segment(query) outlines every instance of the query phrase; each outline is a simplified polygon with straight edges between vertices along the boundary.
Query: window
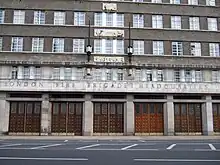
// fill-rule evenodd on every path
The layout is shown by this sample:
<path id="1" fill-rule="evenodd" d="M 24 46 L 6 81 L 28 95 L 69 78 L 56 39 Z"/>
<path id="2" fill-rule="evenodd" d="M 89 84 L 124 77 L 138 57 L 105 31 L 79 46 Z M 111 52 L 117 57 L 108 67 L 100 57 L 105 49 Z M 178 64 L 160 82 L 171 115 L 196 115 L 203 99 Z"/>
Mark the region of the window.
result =
<path id="1" fill-rule="evenodd" d="M 180 70 L 174 70 L 174 81 L 176 82 L 180 82 L 181 79 Z"/>
<path id="2" fill-rule="evenodd" d="M 53 68 L 53 70 L 52 75 L 53 79 L 60 79 L 60 68 Z"/>
<path id="3" fill-rule="evenodd" d="M 78 80 L 82 80 L 84 76 L 84 72 L 83 68 L 77 68 L 76 73 L 76 79 Z"/>
<path id="4" fill-rule="evenodd" d="M 143 0 L 133 0 L 133 2 L 143 2 Z"/>
<path id="5" fill-rule="evenodd" d="M 153 41 L 153 54 L 156 55 L 164 55 L 164 48 L 163 41 Z"/>
<path id="6" fill-rule="evenodd" d="M 95 69 L 94 74 L 94 80 L 102 80 L 102 71 L 104 70 L 100 69 Z"/>
<path id="7" fill-rule="evenodd" d="M 73 39 L 73 52 L 76 53 L 84 53 L 85 51 L 84 52 L 85 46 L 85 40 L 83 39 Z"/>
<path id="8" fill-rule="evenodd" d="M 174 29 L 181 29 L 181 16 L 171 16 L 171 28 Z"/>
<path id="9" fill-rule="evenodd" d="M 42 72 L 41 67 L 37 66 L 36 66 L 34 71 L 34 75 L 35 79 L 41 79 Z"/>
<path id="10" fill-rule="evenodd" d="M 172 42 L 172 55 L 177 55 L 175 56 L 183 55 L 183 49 L 182 42 Z"/>
<path id="11" fill-rule="evenodd" d="M 198 5 L 198 0 L 188 0 L 188 4 L 191 5 Z"/>
<path id="12" fill-rule="evenodd" d="M 217 57 L 215 56 L 220 56 L 219 48 L 219 44 L 217 43 L 209 43 L 209 52 L 210 56 L 212 56 Z"/>
<path id="13" fill-rule="evenodd" d="M 4 23 L 4 18 L 5 14 L 4 10 L 0 9 L 0 24 Z"/>
<path id="14" fill-rule="evenodd" d="M 212 73 L 212 82 L 218 82 L 218 81 L 220 78 L 219 71 L 215 70 L 213 70 Z"/>
<path id="15" fill-rule="evenodd" d="M 216 4 L 215 5 L 215 0 L 206 0 L 206 5 L 209 6 L 215 6 Z"/>
<path id="16" fill-rule="evenodd" d="M 201 73 L 204 73 L 200 70 L 196 70 L 195 73 L 195 82 L 202 82 L 203 80 L 203 74 Z"/>
<path id="17" fill-rule="evenodd" d="M 218 30 L 217 23 L 217 18 L 207 18 L 208 24 L 208 30 L 213 31 L 217 31 Z"/>
<path id="18" fill-rule="evenodd" d="M 23 38 L 21 37 L 12 37 L 11 51 L 14 52 L 19 52 L 23 51 Z"/>
<path id="19" fill-rule="evenodd" d="M 15 10 L 14 12 L 13 23 L 16 24 L 24 24 L 25 22 L 25 11 L 19 10 Z"/>
<path id="20" fill-rule="evenodd" d="M 32 52 L 43 52 L 44 46 L 44 39 L 42 38 L 33 38 L 32 41 Z"/>
<path id="21" fill-rule="evenodd" d="M 192 43 L 190 44 L 191 48 L 191 55 L 194 56 L 201 56 L 201 43 Z"/>
<path id="22" fill-rule="evenodd" d="M 27 66 L 26 65 L 23 69 L 23 78 L 25 79 L 29 79 L 30 77 L 30 68 Z"/>
<path id="23" fill-rule="evenodd" d="M 34 24 L 45 24 L 45 12 L 43 11 L 35 11 L 34 14 Z"/>
<path id="24" fill-rule="evenodd" d="M 98 39 L 94 40 L 94 53 L 99 54 L 103 54 L 101 53 L 108 54 L 124 54 L 124 40 L 115 40 L 99 39 L 101 40 Z"/>
<path id="25" fill-rule="evenodd" d="M 137 55 L 143 55 L 144 53 L 144 41 L 133 41 L 133 46 L 134 54 Z"/>
<path id="26" fill-rule="evenodd" d="M 185 72 L 184 76 L 185 74 L 185 82 L 192 82 L 192 74 L 191 70 L 185 70 L 184 74 Z"/>
<path id="27" fill-rule="evenodd" d="M 72 78 L 72 68 L 64 68 L 64 79 L 67 80 L 71 80 Z"/>
<path id="28" fill-rule="evenodd" d="M 200 30 L 200 24 L 199 17 L 190 17 L 189 20 L 190 30 Z"/>
<path id="29" fill-rule="evenodd" d="M 11 78 L 13 79 L 17 79 L 18 74 L 18 70 L 16 66 L 14 66 L 12 67 Z"/>
<path id="30" fill-rule="evenodd" d="M 106 72 L 106 80 L 109 81 L 113 80 L 113 77 L 112 70 L 109 70 L 109 68 Z"/>
<path id="31" fill-rule="evenodd" d="M 155 3 L 162 3 L 162 0 L 153 0 L 150 2 Z"/>
<path id="32" fill-rule="evenodd" d="M 4 38 L 0 37 L 0 51 L 4 50 L 3 49 L 3 39 Z"/>
<path id="33" fill-rule="evenodd" d="M 142 79 L 142 70 L 140 69 L 135 69 L 135 80 L 137 81 L 141 81 Z"/>
<path id="34" fill-rule="evenodd" d="M 163 28 L 163 16 L 161 15 L 152 15 L 152 28 Z"/>
<path id="35" fill-rule="evenodd" d="M 157 70 L 157 81 L 161 81 L 159 82 L 163 81 L 163 70 Z"/>
<path id="36" fill-rule="evenodd" d="M 144 15 L 140 14 L 134 14 L 133 17 L 133 27 L 138 28 L 143 28 L 144 26 Z"/>
<path id="37" fill-rule="evenodd" d="M 146 81 L 152 81 L 152 70 L 147 70 L 146 73 Z"/>
<path id="38" fill-rule="evenodd" d="M 52 48 L 53 52 L 64 52 L 64 39 L 60 38 L 54 38 L 53 40 L 53 44 Z"/>
<path id="39" fill-rule="evenodd" d="M 83 12 L 74 12 L 74 25 L 83 26 L 85 25 L 85 13 Z"/>
<path id="40" fill-rule="evenodd" d="M 170 0 L 170 3 L 173 4 L 180 4 L 180 0 Z"/>
<path id="41" fill-rule="evenodd" d="M 117 75 L 117 80 L 122 81 L 124 78 L 123 70 L 118 70 Z"/>
<path id="42" fill-rule="evenodd" d="M 95 26 L 102 26 L 117 27 L 124 27 L 124 14 L 114 13 L 94 13 L 94 22 Z"/>
<path id="43" fill-rule="evenodd" d="M 54 25 L 65 25 L 65 12 L 54 12 Z"/>

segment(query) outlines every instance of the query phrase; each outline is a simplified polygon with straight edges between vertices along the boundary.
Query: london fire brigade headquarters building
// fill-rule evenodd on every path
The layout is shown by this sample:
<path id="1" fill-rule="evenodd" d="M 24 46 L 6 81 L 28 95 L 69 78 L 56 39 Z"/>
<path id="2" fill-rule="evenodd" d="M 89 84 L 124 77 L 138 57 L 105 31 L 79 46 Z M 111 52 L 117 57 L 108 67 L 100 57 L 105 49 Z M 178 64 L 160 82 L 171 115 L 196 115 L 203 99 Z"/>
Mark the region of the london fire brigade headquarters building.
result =
<path id="1" fill-rule="evenodd" d="M 146 0 L 138 2 L 132 0 L 114 1 L 85 0 L 81 1 L 73 0 L 39 0 L 36 4 L 36 0 L 0 0 L 0 121 L 0 133 L 12 135 L 67 135 L 71 136 L 114 135 L 207 135 L 220 134 L 220 47 L 219 43 L 220 35 L 220 0 L 179 1 L 161 0 L 156 1 Z"/>

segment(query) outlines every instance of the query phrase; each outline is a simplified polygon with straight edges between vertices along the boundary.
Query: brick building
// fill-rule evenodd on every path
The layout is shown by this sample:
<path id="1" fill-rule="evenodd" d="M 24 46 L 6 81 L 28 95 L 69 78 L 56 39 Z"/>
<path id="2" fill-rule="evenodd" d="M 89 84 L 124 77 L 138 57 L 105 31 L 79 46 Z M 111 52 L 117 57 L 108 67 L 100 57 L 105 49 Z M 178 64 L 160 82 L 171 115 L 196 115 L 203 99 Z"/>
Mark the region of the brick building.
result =
<path id="1" fill-rule="evenodd" d="M 24 134 L 31 135 L 178 135 L 182 134 L 191 135 L 211 135 L 220 133 L 220 0 L 113 0 L 109 1 L 89 0 L 85 1 L 69 0 L 1 0 L 0 5 L 0 130 L 2 134 L 20 135 Z"/>

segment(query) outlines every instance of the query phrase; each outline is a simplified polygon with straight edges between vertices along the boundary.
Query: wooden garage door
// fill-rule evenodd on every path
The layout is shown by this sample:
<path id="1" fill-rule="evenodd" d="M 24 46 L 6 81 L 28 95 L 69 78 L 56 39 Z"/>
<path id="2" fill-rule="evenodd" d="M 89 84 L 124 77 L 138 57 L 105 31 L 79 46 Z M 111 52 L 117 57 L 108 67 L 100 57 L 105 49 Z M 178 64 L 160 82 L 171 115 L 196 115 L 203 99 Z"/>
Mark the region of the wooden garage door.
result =
<path id="1" fill-rule="evenodd" d="M 11 102 L 10 105 L 10 111 L 9 128 L 9 132 L 14 133 L 40 133 L 41 112 L 41 102 Z"/>
<path id="2" fill-rule="evenodd" d="M 94 123 L 93 132 L 96 133 L 123 133 L 124 131 L 124 104 L 122 103 L 94 103 Z"/>
<path id="3" fill-rule="evenodd" d="M 61 133 L 73 135 L 82 135 L 82 117 L 83 107 L 83 103 L 79 102 L 53 102 L 52 105 L 52 129 L 51 127 L 52 133 Z"/>
<path id="4" fill-rule="evenodd" d="M 176 102 L 174 112 L 175 110 L 175 133 L 201 133 L 202 131 L 202 127 L 201 110 L 201 104 L 193 103 L 188 104 L 186 103 L 177 103 Z"/>
<path id="5" fill-rule="evenodd" d="M 213 126 L 214 132 L 218 132 L 219 134 L 220 130 L 220 104 L 213 104 Z"/>
<path id="6" fill-rule="evenodd" d="M 135 103 L 135 133 L 163 133 L 164 129 L 163 118 L 163 103 Z"/>

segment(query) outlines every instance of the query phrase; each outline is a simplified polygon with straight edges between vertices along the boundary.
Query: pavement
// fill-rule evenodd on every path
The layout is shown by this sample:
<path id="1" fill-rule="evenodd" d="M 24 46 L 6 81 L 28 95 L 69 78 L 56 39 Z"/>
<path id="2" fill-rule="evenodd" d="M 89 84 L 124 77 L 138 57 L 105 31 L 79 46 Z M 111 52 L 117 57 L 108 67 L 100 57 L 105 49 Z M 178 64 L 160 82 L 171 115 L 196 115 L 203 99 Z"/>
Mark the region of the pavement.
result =
<path id="1" fill-rule="evenodd" d="M 61 139 L 57 138 L 49 139 L 41 138 L 43 139 L 35 139 L 32 137 L 27 138 L 29 139 L 15 138 L 7 139 L 1 138 L 0 143 L 0 165 L 24 165 L 28 164 L 37 165 L 100 165 L 104 164 L 107 165 L 148 165 L 201 165 L 220 165 L 220 138 L 212 139 L 193 139 L 189 140 L 175 139 L 163 140 L 142 138 L 142 139 L 103 139 Z"/>

